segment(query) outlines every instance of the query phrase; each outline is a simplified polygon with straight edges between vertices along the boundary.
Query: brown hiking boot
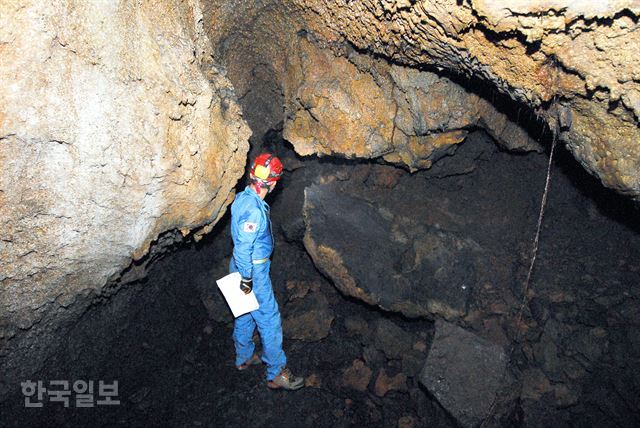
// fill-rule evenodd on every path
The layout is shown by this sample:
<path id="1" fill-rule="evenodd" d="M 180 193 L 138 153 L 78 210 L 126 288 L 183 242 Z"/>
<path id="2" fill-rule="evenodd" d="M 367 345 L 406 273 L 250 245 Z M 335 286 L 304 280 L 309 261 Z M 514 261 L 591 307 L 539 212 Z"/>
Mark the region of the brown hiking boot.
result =
<path id="1" fill-rule="evenodd" d="M 257 365 L 262 363 L 261 359 L 257 353 L 254 353 L 251 358 L 246 361 L 240 365 L 236 366 L 237 370 L 242 371 L 247 369 L 251 367 L 249 366 Z"/>
<path id="2" fill-rule="evenodd" d="M 284 368 L 279 375 L 278 375 L 272 380 L 267 382 L 267 386 L 271 389 L 275 389 L 296 390 L 302 388 L 304 385 L 304 378 L 300 377 L 294 376 L 288 368 Z"/>

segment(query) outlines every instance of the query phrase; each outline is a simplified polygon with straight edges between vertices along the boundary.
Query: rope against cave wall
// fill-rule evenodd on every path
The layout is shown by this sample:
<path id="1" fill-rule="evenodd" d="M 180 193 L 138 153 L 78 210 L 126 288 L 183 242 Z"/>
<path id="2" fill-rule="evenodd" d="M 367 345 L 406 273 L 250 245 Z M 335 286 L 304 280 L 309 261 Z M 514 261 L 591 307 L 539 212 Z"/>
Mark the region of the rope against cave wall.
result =
<path id="1" fill-rule="evenodd" d="M 507 363 L 511 362 L 516 346 L 520 339 L 521 335 L 521 326 L 524 309 L 527 305 L 529 300 L 529 292 L 531 280 L 537 257 L 542 224 L 546 208 L 551 180 L 551 171 L 557 139 L 560 130 L 557 121 L 555 128 L 552 132 L 552 139 L 548 163 L 544 189 L 540 206 L 537 223 L 536 231 L 534 236 L 529 267 L 523 287 L 523 294 L 522 301 L 516 316 L 516 336 L 513 341 L 507 356 Z M 493 400 L 487 416 L 480 425 L 480 427 L 485 427 L 491 417 L 493 416 L 498 397 L 497 393 Z M 554 96 L 553 105 L 557 100 Z"/>

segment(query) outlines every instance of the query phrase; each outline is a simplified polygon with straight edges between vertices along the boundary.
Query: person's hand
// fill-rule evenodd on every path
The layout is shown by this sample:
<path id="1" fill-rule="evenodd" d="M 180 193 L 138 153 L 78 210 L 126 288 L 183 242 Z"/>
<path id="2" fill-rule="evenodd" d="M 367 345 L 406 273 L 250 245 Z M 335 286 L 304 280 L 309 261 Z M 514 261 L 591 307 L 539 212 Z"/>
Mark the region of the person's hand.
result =
<path id="1" fill-rule="evenodd" d="M 242 278 L 240 284 L 240 288 L 244 293 L 245 294 L 249 294 L 252 290 L 253 284 L 251 279 Z"/>

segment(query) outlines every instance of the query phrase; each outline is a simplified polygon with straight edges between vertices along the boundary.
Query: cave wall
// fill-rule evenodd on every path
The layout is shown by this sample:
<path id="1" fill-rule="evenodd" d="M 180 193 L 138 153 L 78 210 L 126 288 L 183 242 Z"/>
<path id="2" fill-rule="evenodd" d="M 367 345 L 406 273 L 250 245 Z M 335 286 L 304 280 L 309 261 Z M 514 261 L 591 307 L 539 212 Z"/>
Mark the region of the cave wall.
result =
<path id="1" fill-rule="evenodd" d="M 291 3 L 271 0 L 245 1 L 213 0 L 203 0 L 204 27 L 211 42 L 214 56 L 224 67 L 225 73 L 234 86 L 245 117 L 253 132 L 253 138 L 259 143 L 264 135 L 271 129 L 279 128 L 283 119 L 284 89 L 283 82 L 289 53 L 293 50 L 292 44 L 297 40 L 296 31 L 305 28 L 304 22 Z"/>
<path id="2" fill-rule="evenodd" d="M 434 162 L 455 150 L 455 145 L 464 141 L 470 130 L 479 127 L 485 129 L 504 149 L 516 151 L 541 151 L 542 147 L 520 126 L 482 97 L 468 91 L 459 84 L 430 72 L 391 64 L 347 49 L 339 56 L 304 37 L 299 37 L 288 58 L 284 87 L 285 95 L 285 107 L 284 136 L 300 154 L 338 155 L 353 158 L 382 158 L 388 162 L 403 165 L 413 171 L 431 167 Z"/>
<path id="3" fill-rule="evenodd" d="M 451 152 L 450 147 L 463 141 L 470 130 L 476 127 L 485 128 L 506 149 L 521 151 L 541 150 L 541 146 L 512 117 L 496 108 L 488 99 L 470 91 L 452 80 L 430 72 L 399 65 L 358 52 L 346 45 L 329 43 L 307 32 L 314 24 L 305 22 L 305 16 L 289 2 L 262 1 L 237 3 L 224 0 L 204 1 L 205 25 L 215 53 L 236 89 L 247 120 L 255 132 L 254 136 L 257 146 L 269 130 L 283 128 L 285 138 L 302 156 L 315 154 L 367 158 L 383 157 L 386 161 L 406 166 L 412 170 L 429 167 L 438 158 Z"/>
<path id="4" fill-rule="evenodd" d="M 241 102 L 250 122 L 254 120 L 260 135 L 283 120 L 281 102 L 289 103 L 288 90 L 296 97 L 296 88 L 286 88 L 291 59 L 297 62 L 296 55 L 308 49 L 296 40 L 307 32 L 318 46 L 332 51 L 337 57 L 350 55 L 346 49 L 443 76 L 451 76 L 467 90 L 489 88 L 481 97 L 490 105 L 497 94 L 514 100 L 509 109 L 524 110 L 508 117 L 520 127 L 519 119 L 539 121 L 538 127 L 545 123 L 554 129 L 579 162 L 606 186 L 637 199 L 640 195 L 640 156 L 638 120 L 640 94 L 638 65 L 633 56 L 640 44 L 638 33 L 638 3 L 631 0 L 600 3 L 551 0 L 521 1 L 507 5 L 503 2 L 482 0 L 392 1 L 306 0 L 237 2 L 224 0 L 204 0 L 206 27 L 218 58 L 227 68 L 230 78 L 242 96 Z M 314 145 L 322 152 L 349 153 L 332 140 L 319 140 Z M 325 117 L 324 128 L 341 129 L 345 118 Z M 418 143 L 411 150 L 421 157 L 431 149 Z M 318 98 L 326 88 L 309 83 L 306 94 L 315 91 Z M 360 146 L 366 130 L 357 131 L 351 144 Z M 381 149 L 374 144 L 366 157 L 376 156 Z M 394 145 L 386 131 L 381 133 L 388 147 Z M 312 150 L 306 142 L 301 152 L 307 153 Z M 349 79 L 357 78 L 356 73 L 348 72 Z M 351 130 L 358 125 L 350 123 Z"/>
<path id="5" fill-rule="evenodd" d="M 221 216 L 232 199 L 236 180 L 243 174 L 250 130 L 244 121 L 230 82 L 219 74 L 212 62 L 210 43 L 204 31 L 202 12 L 198 1 L 190 0 L 173 4 L 111 1 L 91 2 L 62 1 L 44 2 L 21 0 L 1 3 L 0 18 L 0 170 L 0 343 L 3 356 L 22 346 L 17 341 L 6 343 L 19 332 L 33 336 L 23 349 L 32 356 L 21 360 L 24 366 L 34 365 L 46 358 L 32 346 L 40 342 L 43 351 L 49 338 L 42 329 L 53 330 L 55 317 L 81 313 L 81 308 L 109 282 L 115 280 L 132 261 L 141 259 L 161 233 L 170 230 L 203 234 Z M 14 367 L 7 361 L 4 369 L 20 370 L 20 351 Z"/>
<path id="6" fill-rule="evenodd" d="M 350 43 L 358 49 L 408 65 L 450 70 L 460 75 L 478 77 L 496 89 L 529 106 L 554 127 L 557 121 L 563 130 L 561 137 L 575 156 L 587 170 L 599 177 L 603 184 L 637 199 L 640 194 L 640 154 L 638 120 L 640 109 L 639 65 L 634 57 L 640 45 L 638 26 L 639 4 L 633 0 L 606 2 L 544 0 L 509 2 L 486 0 L 452 0 L 418 1 L 412 0 L 364 1 L 293 0 L 312 34 L 330 44 Z"/>

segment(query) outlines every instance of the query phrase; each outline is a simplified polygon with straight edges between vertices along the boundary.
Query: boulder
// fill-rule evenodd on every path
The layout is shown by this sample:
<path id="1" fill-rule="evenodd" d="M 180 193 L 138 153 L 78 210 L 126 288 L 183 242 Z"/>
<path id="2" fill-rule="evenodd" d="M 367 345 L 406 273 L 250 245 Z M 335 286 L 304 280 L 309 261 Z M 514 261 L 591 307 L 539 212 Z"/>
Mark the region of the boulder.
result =
<path id="1" fill-rule="evenodd" d="M 317 341 L 323 339 L 329 335 L 332 323 L 335 316 L 329 305 L 326 297 L 321 292 L 315 291 L 309 293 L 303 298 L 294 300 L 286 305 L 284 310 L 282 326 L 284 336 L 291 339 L 310 341 Z"/>
<path id="2" fill-rule="evenodd" d="M 399 428 L 414 428 L 416 425 L 416 421 L 414 417 L 410 416 L 406 415 L 408 416 L 403 416 L 398 419 L 397 426 Z"/>
<path id="3" fill-rule="evenodd" d="M 398 312 L 410 317 L 439 315 L 448 319 L 465 316 L 472 287 L 486 269 L 484 251 L 476 242 L 435 226 L 418 225 L 384 207 L 377 207 L 363 199 L 345 194 L 329 184 L 311 186 L 305 190 L 304 214 L 306 227 L 304 243 L 316 267 L 333 281 L 338 289 L 344 293 L 385 309 Z"/>
<path id="4" fill-rule="evenodd" d="M 383 397 L 390 391 L 398 391 L 405 392 L 407 391 L 406 380 L 406 375 L 402 373 L 398 373 L 393 376 L 389 376 L 383 367 L 379 372 L 374 385 L 374 391 L 375 395 L 379 397 Z"/>
<path id="5" fill-rule="evenodd" d="M 381 318 L 375 321 L 374 343 L 377 348 L 383 351 L 388 358 L 393 358 L 398 359 L 402 357 L 411 349 L 412 343 L 412 338 L 411 334 L 407 332 L 388 319 Z"/>
<path id="6" fill-rule="evenodd" d="M 349 333 L 349 334 L 353 334 L 366 335 L 369 333 L 369 326 L 366 320 L 360 316 L 356 314 L 357 315 L 351 315 L 346 317 L 344 321 L 345 327 Z"/>
<path id="7" fill-rule="evenodd" d="M 365 346 L 363 350 L 362 357 L 367 365 L 372 368 L 375 369 L 381 368 L 383 366 L 387 363 L 387 359 L 384 352 L 376 347 L 372 346 Z"/>
<path id="8" fill-rule="evenodd" d="M 453 324 L 442 320 L 437 320 L 435 324 L 435 336 L 425 364 L 418 379 L 439 402 L 462 426 L 471 427 L 479 425 L 490 413 L 493 403 L 497 399 L 499 390 L 508 382 L 507 365 L 507 356 L 503 348 Z"/>
<path id="9" fill-rule="evenodd" d="M 311 288 L 311 284 L 307 281 L 289 280 L 286 283 L 287 296 L 287 300 L 290 301 L 298 299 L 303 298 L 308 294 Z"/>
<path id="10" fill-rule="evenodd" d="M 522 387 L 520 396 L 522 399 L 539 400 L 545 394 L 552 391 L 551 383 L 542 370 L 535 368 L 524 370 L 521 377 Z"/>
<path id="11" fill-rule="evenodd" d="M 350 388 L 360 392 L 365 392 L 371 379 L 372 374 L 372 370 L 364 364 L 366 363 L 358 359 L 353 361 L 352 365 L 342 372 L 341 385 L 344 387 Z"/>

